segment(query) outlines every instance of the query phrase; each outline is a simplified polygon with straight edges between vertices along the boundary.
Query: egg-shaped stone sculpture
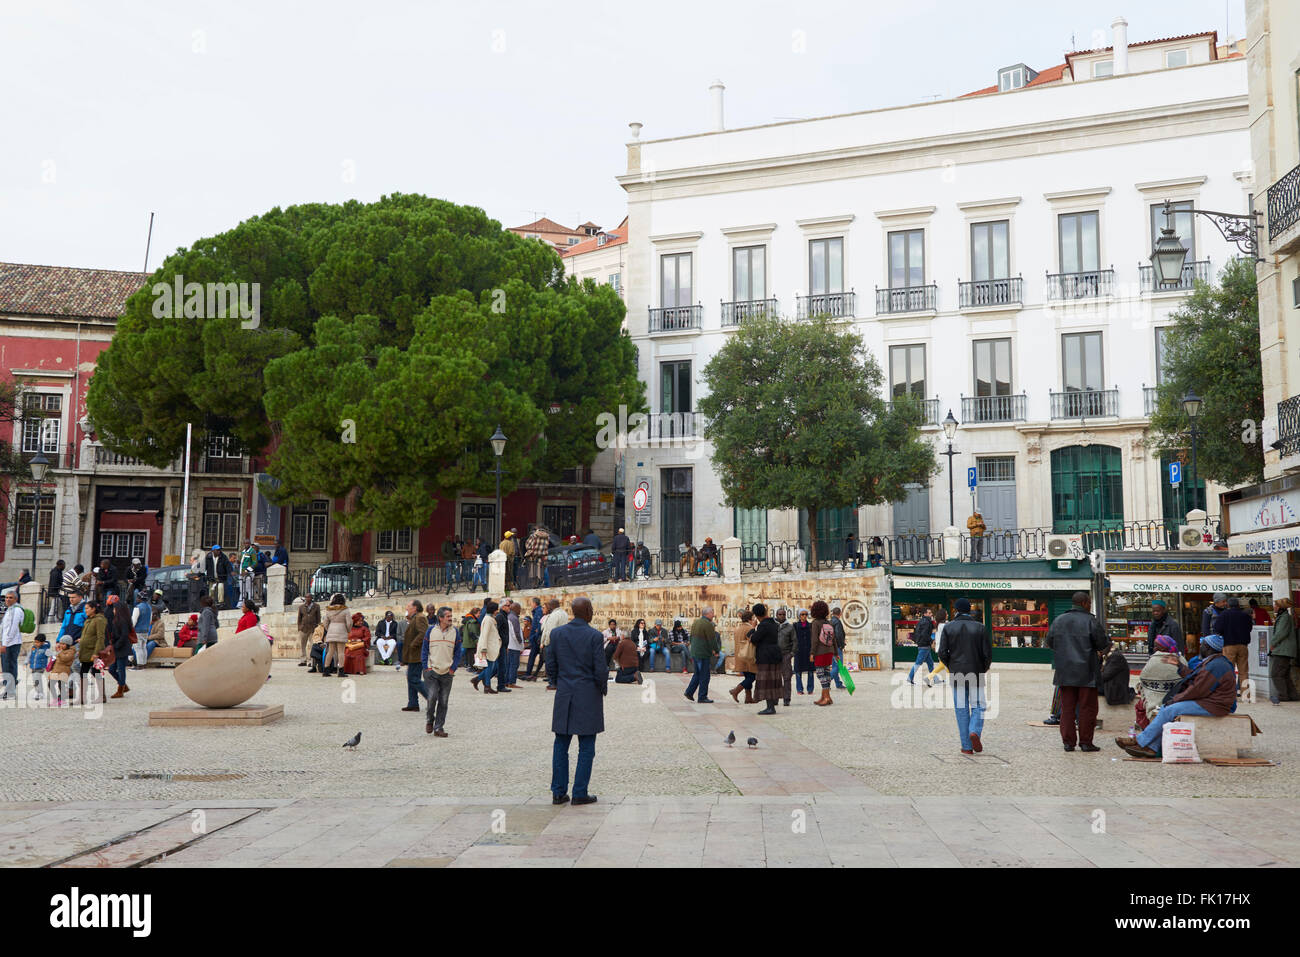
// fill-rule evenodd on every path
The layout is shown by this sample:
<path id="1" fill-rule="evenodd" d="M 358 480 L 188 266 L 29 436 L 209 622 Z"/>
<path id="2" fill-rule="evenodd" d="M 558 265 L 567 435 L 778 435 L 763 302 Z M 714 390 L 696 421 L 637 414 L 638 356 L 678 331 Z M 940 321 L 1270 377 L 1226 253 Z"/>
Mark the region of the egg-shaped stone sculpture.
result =
<path id="1" fill-rule="evenodd" d="M 204 707 L 220 709 L 238 706 L 253 697 L 266 682 L 271 667 L 271 644 L 259 627 L 238 632 L 233 638 L 222 639 L 176 667 L 173 672 L 178 686 L 189 699 Z"/>

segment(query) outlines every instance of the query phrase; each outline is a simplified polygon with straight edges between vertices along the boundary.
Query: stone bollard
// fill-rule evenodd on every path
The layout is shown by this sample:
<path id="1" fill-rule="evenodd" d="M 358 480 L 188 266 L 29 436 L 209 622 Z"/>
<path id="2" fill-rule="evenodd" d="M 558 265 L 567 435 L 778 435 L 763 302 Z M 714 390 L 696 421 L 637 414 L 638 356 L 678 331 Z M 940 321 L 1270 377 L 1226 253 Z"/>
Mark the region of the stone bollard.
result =
<path id="1" fill-rule="evenodd" d="M 376 579 L 375 590 L 376 594 L 381 594 L 386 592 L 389 572 L 388 562 L 384 559 L 378 559 L 375 561 L 376 573 Z"/>
<path id="2" fill-rule="evenodd" d="M 267 568 L 266 575 L 266 611 L 274 613 L 283 612 L 285 604 L 285 586 L 287 574 L 287 566 L 276 563 Z"/>
<path id="3" fill-rule="evenodd" d="M 737 537 L 733 536 L 723 540 L 721 552 L 723 579 L 728 582 L 740 582 L 742 567 L 742 541 Z"/>
<path id="4" fill-rule="evenodd" d="M 944 561 L 961 561 L 961 532 L 956 526 L 948 526 L 943 533 L 943 555 Z"/>
<path id="5" fill-rule="evenodd" d="M 497 549 L 491 552 L 488 559 L 488 594 L 496 597 L 498 601 L 505 594 L 506 568 L 507 555 L 504 551 Z"/>

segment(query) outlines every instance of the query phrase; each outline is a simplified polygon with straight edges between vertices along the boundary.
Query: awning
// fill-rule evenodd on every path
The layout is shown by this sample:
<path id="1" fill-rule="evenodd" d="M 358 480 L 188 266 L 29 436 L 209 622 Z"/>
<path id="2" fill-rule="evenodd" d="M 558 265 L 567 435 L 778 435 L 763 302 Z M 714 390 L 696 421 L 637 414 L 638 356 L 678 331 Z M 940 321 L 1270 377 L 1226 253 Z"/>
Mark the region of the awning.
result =
<path id="1" fill-rule="evenodd" d="M 1235 557 L 1249 556 L 1258 557 L 1300 549 L 1300 527 L 1291 527 L 1274 531 L 1268 530 L 1232 535 L 1228 539 L 1228 546 L 1229 555 Z"/>
<path id="2" fill-rule="evenodd" d="M 1091 586 L 1091 579 L 1074 580 L 1054 578 L 1030 579 L 969 579 L 913 577 L 894 575 L 892 588 L 902 590 L 946 590 L 969 591 L 1088 591 Z"/>
<path id="3" fill-rule="evenodd" d="M 1272 577 L 1244 576 L 1200 576 L 1196 577 L 1166 576 L 1109 575 L 1108 579 L 1110 590 L 1116 592 L 1176 593 L 1207 594 L 1222 592 L 1229 595 L 1238 594 L 1271 593 L 1273 589 Z"/>

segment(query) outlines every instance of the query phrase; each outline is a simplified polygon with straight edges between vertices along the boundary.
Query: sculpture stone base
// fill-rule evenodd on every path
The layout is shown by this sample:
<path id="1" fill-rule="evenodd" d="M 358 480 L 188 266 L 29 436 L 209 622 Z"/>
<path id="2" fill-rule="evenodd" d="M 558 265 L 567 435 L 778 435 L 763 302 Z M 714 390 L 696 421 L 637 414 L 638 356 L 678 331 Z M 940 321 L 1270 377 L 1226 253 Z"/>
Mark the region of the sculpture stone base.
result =
<path id="1" fill-rule="evenodd" d="M 283 705 L 250 705 L 246 704 L 228 708 L 214 709 L 198 706 L 184 706 L 169 710 L 149 712 L 149 725 L 159 727 L 211 727 L 240 726 L 249 727 L 266 725 L 281 719 L 284 713 Z"/>

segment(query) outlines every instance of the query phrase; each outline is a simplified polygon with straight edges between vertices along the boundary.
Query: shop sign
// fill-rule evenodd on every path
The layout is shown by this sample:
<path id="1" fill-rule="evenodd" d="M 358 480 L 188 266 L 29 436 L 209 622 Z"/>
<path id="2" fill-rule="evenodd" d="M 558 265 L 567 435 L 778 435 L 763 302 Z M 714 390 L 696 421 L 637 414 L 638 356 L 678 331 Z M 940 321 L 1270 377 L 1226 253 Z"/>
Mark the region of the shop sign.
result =
<path id="1" fill-rule="evenodd" d="M 1267 556 L 1278 553 L 1300 550 L 1300 529 L 1256 532 L 1244 535 L 1232 535 L 1229 540 L 1229 554 L 1234 557 L 1249 556 Z"/>
<path id="2" fill-rule="evenodd" d="M 1286 491 L 1229 504 L 1230 526 L 1234 535 L 1300 524 L 1300 489 L 1291 489 Z"/>
<path id="3" fill-rule="evenodd" d="M 1111 592 L 1125 592 L 1207 594 L 1221 592 L 1229 595 L 1238 594 L 1272 593 L 1273 587 L 1272 578 L 1222 578 L 1208 577 L 1192 579 L 1174 578 L 1155 578 L 1121 575 L 1111 575 L 1108 580 Z"/>
<path id="4" fill-rule="evenodd" d="M 1077 580 L 1055 579 L 966 579 L 944 578 L 912 578 L 895 575 L 893 579 L 893 588 L 903 590 L 1008 591 L 1038 591 L 1055 590 L 1070 591 L 1089 590 L 1091 583 L 1088 579 Z"/>

